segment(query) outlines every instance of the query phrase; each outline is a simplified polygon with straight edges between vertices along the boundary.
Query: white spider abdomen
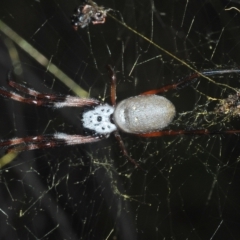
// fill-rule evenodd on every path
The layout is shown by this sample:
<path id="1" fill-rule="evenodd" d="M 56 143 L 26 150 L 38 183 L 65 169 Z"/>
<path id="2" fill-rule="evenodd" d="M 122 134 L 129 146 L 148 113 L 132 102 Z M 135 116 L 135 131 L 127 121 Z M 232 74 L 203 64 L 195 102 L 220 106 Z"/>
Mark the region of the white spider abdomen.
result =
<path id="1" fill-rule="evenodd" d="M 156 95 L 141 95 L 129 98 L 122 101 L 117 105 L 113 117 L 114 122 L 118 128 L 125 132 L 136 134 L 158 131 L 167 126 L 171 123 L 176 113 L 174 105 L 170 101 L 164 97 Z"/>
<path id="2" fill-rule="evenodd" d="M 110 118 L 114 111 L 114 108 L 111 106 L 107 104 L 102 105 L 97 106 L 92 110 L 90 110 L 84 113 L 82 117 L 83 127 L 88 129 L 93 130 L 98 134 L 103 134 L 107 135 L 116 130 L 116 126 L 112 123 Z"/>

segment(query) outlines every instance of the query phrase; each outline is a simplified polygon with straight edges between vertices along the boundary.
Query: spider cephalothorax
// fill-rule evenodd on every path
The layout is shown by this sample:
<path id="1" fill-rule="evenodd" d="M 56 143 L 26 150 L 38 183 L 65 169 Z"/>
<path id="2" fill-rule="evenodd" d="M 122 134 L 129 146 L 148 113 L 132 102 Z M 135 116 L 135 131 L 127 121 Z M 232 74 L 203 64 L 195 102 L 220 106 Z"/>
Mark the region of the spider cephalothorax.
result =
<path id="1" fill-rule="evenodd" d="M 105 105 L 100 105 L 95 107 L 95 108 L 84 113 L 82 119 L 84 129 L 85 128 L 95 131 L 95 133 L 100 134 L 108 135 L 114 131 L 118 130 L 117 129 L 116 125 L 113 123 L 112 124 L 111 118 L 115 108 L 107 104 L 103 104 Z"/>

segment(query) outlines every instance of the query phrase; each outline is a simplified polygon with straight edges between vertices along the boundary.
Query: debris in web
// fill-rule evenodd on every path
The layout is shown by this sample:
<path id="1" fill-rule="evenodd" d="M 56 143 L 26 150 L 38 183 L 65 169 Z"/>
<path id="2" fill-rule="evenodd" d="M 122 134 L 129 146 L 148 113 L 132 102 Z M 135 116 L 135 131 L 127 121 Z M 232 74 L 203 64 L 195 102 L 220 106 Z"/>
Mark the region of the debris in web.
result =
<path id="1" fill-rule="evenodd" d="M 220 114 L 229 114 L 233 116 L 233 117 L 240 116 L 240 90 L 239 90 L 234 94 L 229 95 L 226 99 L 221 100 L 217 105 L 215 109 L 215 113 Z"/>
<path id="2" fill-rule="evenodd" d="M 106 9 L 102 6 L 98 6 L 97 3 L 96 3 L 91 0 L 86 0 L 84 3 L 77 8 L 71 18 L 71 22 L 73 26 L 73 27 L 76 31 L 78 28 L 79 27 L 83 28 L 87 26 L 91 23 L 96 24 L 104 24 L 106 20 L 107 14 L 107 12 L 111 10 L 112 9 Z"/>

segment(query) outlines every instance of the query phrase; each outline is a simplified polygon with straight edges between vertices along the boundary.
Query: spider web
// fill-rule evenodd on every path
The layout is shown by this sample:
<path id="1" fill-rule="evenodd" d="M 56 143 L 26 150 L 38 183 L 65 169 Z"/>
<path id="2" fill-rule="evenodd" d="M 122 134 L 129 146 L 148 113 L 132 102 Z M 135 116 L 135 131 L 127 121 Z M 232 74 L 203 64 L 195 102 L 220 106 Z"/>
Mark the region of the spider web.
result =
<path id="1" fill-rule="evenodd" d="M 238 135 L 176 136 L 148 139 L 121 133 L 122 137 L 130 155 L 140 164 L 144 171 L 135 168 L 122 154 L 114 137 L 92 144 L 26 152 L 21 153 L 9 160 L 8 164 L 1 159 L 0 193 L 1 197 L 0 213 L 1 227 L 1 239 L 239 239 L 240 218 L 239 169 L 240 152 Z M 188 65 L 197 71 L 238 68 L 240 40 L 239 12 L 235 10 L 225 10 L 230 7 L 240 8 L 238 1 L 145 1 L 115 1 L 103 0 L 97 3 L 113 10 L 107 18 L 105 24 L 93 25 L 75 32 L 71 27 L 69 19 L 74 9 L 81 3 L 77 1 L 34 1 L 27 0 L 13 1 L 3 1 L 0 16 L 0 62 L 1 86 L 6 86 L 7 73 L 14 67 L 14 80 L 23 83 L 40 92 L 87 96 L 110 103 L 109 75 L 106 69 L 107 64 L 114 66 L 117 72 L 117 101 L 175 82 L 194 72 Z M 225 74 L 211 77 L 211 80 L 201 77 L 190 86 L 162 94 L 174 103 L 178 113 L 168 129 L 175 130 L 182 129 L 193 130 L 206 128 L 211 131 L 221 131 L 229 129 L 239 129 L 239 117 L 228 114 L 216 114 L 215 108 L 239 88 L 239 74 Z M 81 134 L 85 133 L 80 123 L 83 109 L 68 109 L 56 110 L 28 105 L 1 98 L 0 137 L 4 139 L 62 132 L 69 134 Z M 120 23 L 124 20 L 126 25 Z"/>

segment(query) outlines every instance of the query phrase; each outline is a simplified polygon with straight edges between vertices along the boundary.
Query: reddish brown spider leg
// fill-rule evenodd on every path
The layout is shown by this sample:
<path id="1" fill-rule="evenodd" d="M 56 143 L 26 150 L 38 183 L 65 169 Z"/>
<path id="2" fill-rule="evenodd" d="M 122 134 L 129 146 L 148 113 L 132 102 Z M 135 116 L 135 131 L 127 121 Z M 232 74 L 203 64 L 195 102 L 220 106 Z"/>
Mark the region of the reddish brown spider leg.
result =
<path id="1" fill-rule="evenodd" d="M 145 171 L 134 159 L 130 157 L 127 151 L 123 141 L 122 140 L 122 139 L 118 131 L 116 131 L 115 130 L 114 135 L 118 142 L 123 154 L 129 161 L 135 165 L 135 167 L 139 168 L 144 171 Z"/>
<path id="2" fill-rule="evenodd" d="M 11 80 L 11 71 L 8 76 L 8 82 L 9 86 L 20 92 L 31 96 L 35 98 L 28 97 L 24 97 L 13 92 L 10 92 L 4 89 L 0 89 L 0 94 L 6 97 L 14 99 L 14 100 L 30 104 L 33 104 L 39 106 L 54 107 L 58 108 L 65 107 L 77 107 L 90 106 L 99 105 L 100 103 L 101 102 L 95 99 L 87 99 L 73 96 L 65 95 L 67 96 L 62 95 L 48 94 L 41 93 L 32 89 L 28 88 L 25 86 L 21 84 L 16 83 L 15 81 Z"/>
<path id="3" fill-rule="evenodd" d="M 116 104 L 116 74 L 113 68 L 109 65 L 107 65 L 107 69 L 110 71 L 111 77 L 111 102 L 114 107 Z"/>
<path id="4" fill-rule="evenodd" d="M 155 89 L 144 92 L 139 95 L 142 95 L 157 94 L 159 93 L 166 92 L 170 90 L 175 89 L 180 85 L 185 83 L 188 82 L 192 81 L 198 77 L 199 77 L 199 74 L 195 73 L 189 76 L 185 79 L 177 83 L 172 84 L 164 86 L 158 89 Z"/>
<path id="5" fill-rule="evenodd" d="M 26 86 L 19 84 L 12 80 L 12 75 L 11 77 L 12 71 L 10 71 L 8 75 L 8 85 L 18 91 L 32 96 L 36 97 L 42 93 L 40 93 L 32 89 L 26 87 Z"/>
<path id="6" fill-rule="evenodd" d="M 177 83 L 172 84 L 164 86 L 158 89 L 155 89 L 144 92 L 140 95 L 156 94 L 169 91 L 170 90 L 178 88 L 179 87 L 180 89 L 182 84 L 183 86 L 183 87 L 188 84 L 191 84 L 191 81 L 193 81 L 197 79 L 197 78 L 201 76 L 197 73 L 193 73 L 192 75 L 188 76 L 182 80 Z M 226 69 L 224 70 L 213 70 L 205 71 L 201 72 L 202 75 L 209 76 L 227 74 L 236 73 L 240 73 L 240 70 L 238 69 Z"/>
<path id="7" fill-rule="evenodd" d="M 178 130 L 174 131 L 170 130 L 165 130 L 148 133 L 140 134 L 136 134 L 137 136 L 142 137 L 156 137 L 167 136 L 184 135 L 209 135 L 226 134 L 239 134 L 240 132 L 240 130 L 235 130 L 217 131 L 210 131 L 206 129 L 202 129 L 198 130 Z"/>
<path id="8" fill-rule="evenodd" d="M 65 96 L 50 94 L 42 94 L 34 90 L 26 88 L 25 86 L 16 83 L 12 81 L 10 81 L 10 86 L 18 90 L 35 98 L 28 97 L 24 97 L 20 95 L 13 92 L 8 91 L 3 88 L 0 88 L 0 95 L 1 95 L 7 98 L 13 99 L 13 100 L 21 102 L 35 105 L 39 106 L 52 107 L 60 108 L 65 107 L 79 107 L 88 106 L 99 105 L 101 101 L 95 100 L 97 99 L 83 98 L 71 96 Z"/>
<path id="9" fill-rule="evenodd" d="M 73 135 L 69 135 L 61 133 L 57 133 L 57 134 L 50 135 L 30 136 L 32 137 L 17 138 L 4 141 L 0 142 L 0 148 L 7 148 L 7 152 L 18 152 L 31 150 L 38 149 L 50 148 L 68 145 L 75 145 L 89 143 L 96 142 L 102 140 L 102 138 L 97 136 L 91 136 Z"/>
<path id="10" fill-rule="evenodd" d="M 32 96 L 37 97 L 40 95 L 41 95 L 41 93 L 34 90 L 26 87 L 26 86 L 19 84 L 11 80 L 8 81 L 9 86 L 10 86 L 18 91 Z"/>

